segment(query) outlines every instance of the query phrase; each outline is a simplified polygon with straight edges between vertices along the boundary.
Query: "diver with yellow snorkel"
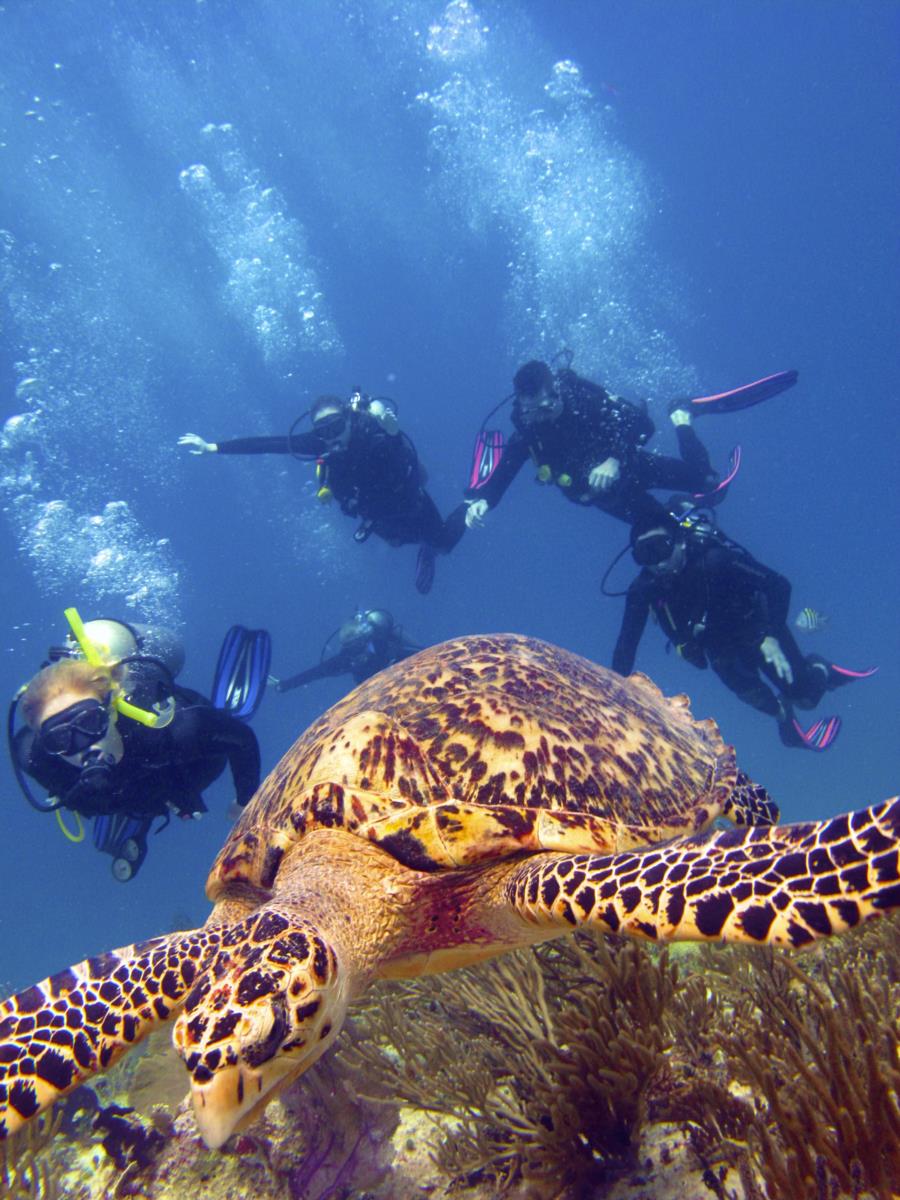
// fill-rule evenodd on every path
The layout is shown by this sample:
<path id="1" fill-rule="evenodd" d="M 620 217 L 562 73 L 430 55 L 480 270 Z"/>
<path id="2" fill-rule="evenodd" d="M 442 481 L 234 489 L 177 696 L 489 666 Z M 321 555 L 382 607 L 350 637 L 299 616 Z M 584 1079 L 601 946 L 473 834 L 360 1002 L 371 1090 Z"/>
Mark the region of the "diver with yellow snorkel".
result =
<path id="1" fill-rule="evenodd" d="M 169 631 L 105 619 L 83 623 L 74 608 L 65 611 L 72 631 L 66 645 L 50 650 L 50 660 L 17 695 L 9 711 L 8 734 L 13 767 L 27 800 L 39 811 L 56 811 L 63 832 L 73 841 L 83 840 L 82 818 L 94 819 L 94 845 L 113 857 L 112 874 L 122 883 L 134 877 L 147 855 L 147 837 L 156 818 L 163 818 L 163 829 L 173 813 L 184 819 L 198 818 L 207 810 L 202 794 L 230 765 L 238 806 L 244 807 L 260 782 L 260 758 L 257 738 L 243 720 L 253 714 L 263 694 L 271 654 L 267 633 L 235 627 L 226 638 L 213 686 L 219 707 L 199 693 L 174 681 L 185 657 L 179 642 Z M 38 799 L 30 791 L 26 775 L 48 790 L 47 799 Z M 62 821 L 61 808 L 76 814 L 74 831 Z M 17 712 L 26 723 L 15 729 Z"/>

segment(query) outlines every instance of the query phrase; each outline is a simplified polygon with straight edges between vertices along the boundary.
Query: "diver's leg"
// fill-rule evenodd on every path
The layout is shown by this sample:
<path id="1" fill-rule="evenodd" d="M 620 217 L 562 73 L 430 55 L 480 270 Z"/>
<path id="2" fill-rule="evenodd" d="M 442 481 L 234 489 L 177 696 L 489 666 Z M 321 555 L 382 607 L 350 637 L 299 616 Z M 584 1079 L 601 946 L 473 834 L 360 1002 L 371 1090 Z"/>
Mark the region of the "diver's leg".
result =
<path id="1" fill-rule="evenodd" d="M 714 475 L 708 451 L 696 433 L 692 425 L 687 424 L 676 426 L 676 434 L 681 459 L 688 467 L 699 475 L 706 477 Z"/>
<path id="2" fill-rule="evenodd" d="M 776 717 L 780 716 L 782 707 L 778 697 L 760 677 L 759 672 L 762 662 L 758 665 L 745 656 L 709 654 L 710 665 L 726 686 L 745 703 L 765 714 Z"/>
<path id="3" fill-rule="evenodd" d="M 658 521 L 662 524 L 667 524 L 671 518 L 665 506 L 640 486 L 630 482 L 622 486 L 617 486 L 611 493 L 598 493 L 592 501 L 592 505 L 608 515 L 629 524 Z"/>
<path id="4" fill-rule="evenodd" d="M 703 456 L 707 464 L 705 468 L 696 463 L 661 455 L 652 454 L 640 449 L 635 455 L 634 467 L 636 479 L 643 489 L 662 489 L 695 493 L 703 492 L 714 485 L 717 477 L 709 467 L 707 458 L 704 450 Z"/>

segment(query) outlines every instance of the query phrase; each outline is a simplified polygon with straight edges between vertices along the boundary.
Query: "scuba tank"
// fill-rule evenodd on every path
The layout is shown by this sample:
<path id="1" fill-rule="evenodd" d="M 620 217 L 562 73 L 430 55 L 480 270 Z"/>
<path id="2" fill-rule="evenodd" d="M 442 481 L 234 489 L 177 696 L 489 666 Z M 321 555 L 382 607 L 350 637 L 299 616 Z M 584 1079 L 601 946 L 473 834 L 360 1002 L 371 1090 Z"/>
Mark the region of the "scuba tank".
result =
<path id="1" fill-rule="evenodd" d="M 110 666 L 120 665 L 125 668 L 122 683 L 123 692 L 129 701 L 150 707 L 169 697 L 176 678 L 184 667 L 185 655 L 183 643 L 174 632 L 162 626 L 128 622 L 111 618 L 92 619 L 82 625 L 83 637 L 104 664 Z M 88 656 L 73 626 L 62 647 L 51 647 L 49 656 L 52 661 L 62 657 L 83 658 Z"/>

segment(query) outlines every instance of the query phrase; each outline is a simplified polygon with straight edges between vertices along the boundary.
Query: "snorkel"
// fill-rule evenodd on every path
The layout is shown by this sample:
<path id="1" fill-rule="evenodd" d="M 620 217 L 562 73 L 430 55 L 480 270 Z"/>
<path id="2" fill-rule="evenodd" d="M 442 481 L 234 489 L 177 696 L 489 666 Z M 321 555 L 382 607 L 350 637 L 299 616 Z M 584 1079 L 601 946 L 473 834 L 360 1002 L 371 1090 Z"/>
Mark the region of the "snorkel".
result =
<path id="1" fill-rule="evenodd" d="M 151 710 L 144 709 L 130 702 L 123 693 L 120 685 L 114 685 L 113 692 L 112 706 L 117 713 L 148 727 L 156 729 L 163 728 L 170 724 L 175 714 L 174 698 L 170 697 L 165 703 L 153 706 Z M 63 611 L 75 639 L 86 661 L 93 666 L 104 667 L 109 665 L 97 645 L 89 638 L 77 609 L 71 607 Z"/>

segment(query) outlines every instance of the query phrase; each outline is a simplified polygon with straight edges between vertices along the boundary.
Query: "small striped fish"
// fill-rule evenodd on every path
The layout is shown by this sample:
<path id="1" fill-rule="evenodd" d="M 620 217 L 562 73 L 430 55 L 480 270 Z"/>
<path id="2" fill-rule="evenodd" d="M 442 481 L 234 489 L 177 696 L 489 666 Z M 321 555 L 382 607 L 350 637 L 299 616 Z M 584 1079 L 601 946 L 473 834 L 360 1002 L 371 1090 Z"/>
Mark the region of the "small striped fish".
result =
<path id="1" fill-rule="evenodd" d="M 800 631 L 806 633 L 813 633 L 826 627 L 829 621 L 828 616 L 810 607 L 804 607 L 797 615 L 794 621 L 795 627 Z"/>

